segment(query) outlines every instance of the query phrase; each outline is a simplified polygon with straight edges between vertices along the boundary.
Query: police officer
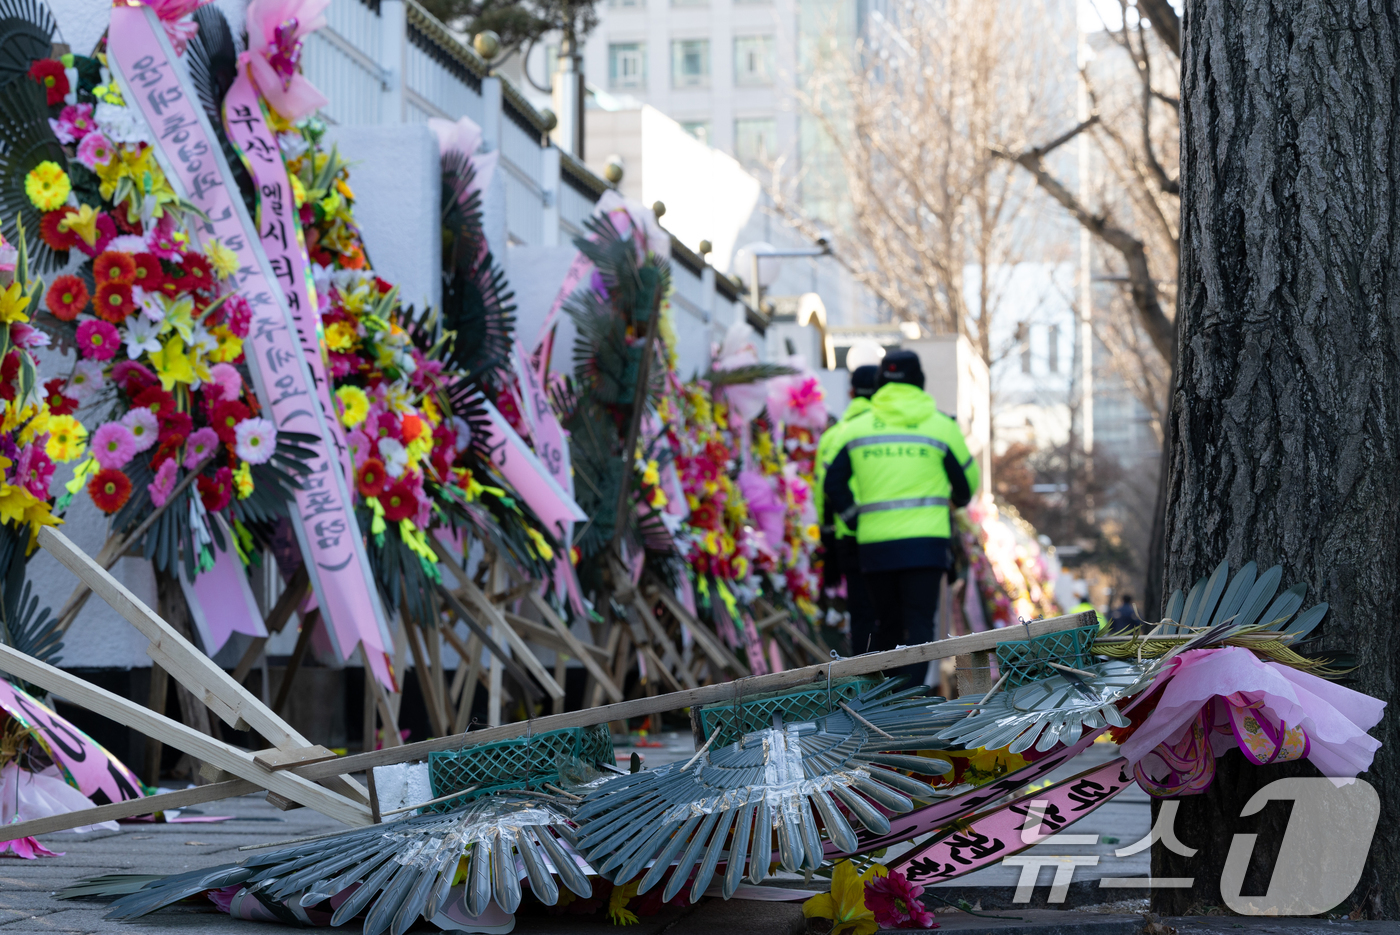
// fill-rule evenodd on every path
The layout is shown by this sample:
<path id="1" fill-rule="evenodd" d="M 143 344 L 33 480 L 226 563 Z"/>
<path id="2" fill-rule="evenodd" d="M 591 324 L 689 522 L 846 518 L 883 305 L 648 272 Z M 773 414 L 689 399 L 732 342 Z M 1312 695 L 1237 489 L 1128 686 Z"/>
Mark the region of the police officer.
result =
<path id="1" fill-rule="evenodd" d="M 851 374 L 850 384 L 851 399 L 840 421 L 826 430 L 818 442 L 816 477 L 817 504 L 825 542 L 827 527 L 834 527 L 828 550 L 829 561 L 844 575 L 846 583 L 846 603 L 850 618 L 850 639 L 852 653 L 858 655 L 873 650 L 878 618 L 859 565 L 855 535 L 844 521 L 833 513 L 823 495 L 822 487 L 827 469 L 840 450 L 845 433 L 857 417 L 871 409 L 871 398 L 875 393 L 878 368 L 872 364 L 856 368 Z"/>
<path id="2" fill-rule="evenodd" d="M 937 411 L 934 399 L 923 391 L 924 375 L 917 355 L 907 350 L 888 353 L 879 366 L 879 386 L 868 412 L 854 418 L 842 434 L 842 447 L 828 468 L 822 489 L 833 511 L 856 531 L 860 565 L 880 620 L 873 649 L 884 650 L 931 641 L 942 577 L 951 566 L 952 506 L 965 506 L 980 483 L 980 472 L 954 419 Z M 927 664 L 916 664 L 898 672 L 921 684 Z"/>

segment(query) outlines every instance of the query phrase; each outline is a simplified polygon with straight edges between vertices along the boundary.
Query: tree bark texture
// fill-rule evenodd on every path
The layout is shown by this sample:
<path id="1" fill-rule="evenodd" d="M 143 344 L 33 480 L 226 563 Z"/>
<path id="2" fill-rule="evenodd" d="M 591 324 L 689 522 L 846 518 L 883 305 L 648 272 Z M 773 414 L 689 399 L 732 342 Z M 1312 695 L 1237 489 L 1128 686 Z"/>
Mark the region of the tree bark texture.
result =
<path id="1" fill-rule="evenodd" d="M 1178 369 L 1174 390 L 1166 588 L 1187 587 L 1224 557 L 1236 568 L 1249 560 L 1284 564 L 1284 583 L 1307 582 L 1307 603 L 1330 602 L 1317 647 L 1356 654 L 1349 686 L 1392 702 L 1400 669 L 1400 634 L 1394 617 L 1400 602 L 1400 180 L 1400 107 L 1400 1 L 1187 0 L 1182 61 L 1182 203 Z M 1233 833 L 1259 830 L 1256 855 L 1269 847 L 1271 832 L 1237 818 L 1250 793 L 1283 774 L 1230 756 L 1220 759 L 1221 774 L 1207 794 L 1183 799 L 1177 829 L 1182 841 L 1202 852 L 1187 860 L 1154 847 L 1154 875 L 1196 877 L 1191 891 L 1156 891 L 1158 911 L 1179 912 L 1193 902 L 1219 906 L 1219 873 Z M 1380 794 L 1383 809 L 1364 878 L 1349 902 L 1400 917 L 1400 721 L 1392 711 L 1372 733 L 1384 743 L 1367 778 Z M 1285 819 L 1280 808 L 1272 820 L 1274 840 Z"/>

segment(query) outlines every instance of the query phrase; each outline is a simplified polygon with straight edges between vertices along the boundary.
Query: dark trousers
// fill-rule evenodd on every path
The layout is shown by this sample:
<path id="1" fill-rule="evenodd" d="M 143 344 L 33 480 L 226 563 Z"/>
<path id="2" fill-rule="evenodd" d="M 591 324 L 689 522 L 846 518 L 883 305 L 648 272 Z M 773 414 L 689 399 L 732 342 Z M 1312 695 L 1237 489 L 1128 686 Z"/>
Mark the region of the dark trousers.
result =
<path id="1" fill-rule="evenodd" d="M 846 581 L 846 604 L 850 619 L 851 655 L 859 655 L 877 649 L 876 636 L 879 618 L 864 575 L 860 571 L 857 542 L 853 535 L 836 539 L 840 565 Z"/>
<path id="2" fill-rule="evenodd" d="M 865 577 L 880 621 L 873 648 L 880 651 L 893 649 L 899 645 L 914 645 L 931 641 L 934 637 L 934 626 L 944 569 L 928 567 L 866 573 Z M 905 687 L 923 683 L 928 663 L 919 663 L 904 667 L 888 674 L 904 676 L 910 680 Z"/>

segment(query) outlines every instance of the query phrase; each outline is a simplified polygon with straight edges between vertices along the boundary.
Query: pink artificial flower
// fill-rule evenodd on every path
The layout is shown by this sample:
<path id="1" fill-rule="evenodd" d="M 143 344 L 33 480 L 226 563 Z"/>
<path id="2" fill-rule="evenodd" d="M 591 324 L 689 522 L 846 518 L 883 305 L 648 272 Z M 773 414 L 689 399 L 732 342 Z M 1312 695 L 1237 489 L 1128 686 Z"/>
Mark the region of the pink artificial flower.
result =
<path id="1" fill-rule="evenodd" d="M 153 482 L 147 488 L 153 503 L 156 507 L 163 507 L 169 499 L 176 484 L 178 467 L 174 458 L 168 458 L 162 462 L 156 474 Z"/>
<path id="2" fill-rule="evenodd" d="M 158 441 L 159 433 L 159 420 L 153 411 L 146 407 L 138 407 L 130 410 L 122 417 L 121 422 L 131 433 L 138 453 L 146 451 Z"/>
<path id="3" fill-rule="evenodd" d="M 107 213 L 100 213 L 96 220 L 97 237 L 94 243 L 90 245 L 80 237 L 76 239 L 76 248 L 89 257 L 96 257 L 105 251 L 118 233 L 115 223 Z M 168 211 L 167 218 L 171 215 Z"/>
<path id="4" fill-rule="evenodd" d="M 56 464 L 46 455 L 45 446 L 47 435 L 44 435 L 44 443 L 38 441 L 22 449 L 16 462 L 16 481 L 35 497 L 46 500 L 49 495 L 49 486 Z"/>
<path id="5" fill-rule="evenodd" d="M 326 25 L 324 12 L 331 0 L 254 0 L 248 5 L 246 17 L 248 50 L 239 57 L 248 67 L 249 75 L 267 100 L 281 116 L 292 122 L 304 119 L 329 102 L 301 73 L 298 68 L 304 37 Z"/>
<path id="6" fill-rule="evenodd" d="M 96 360 L 80 360 L 76 364 L 67 384 L 64 395 L 76 399 L 82 403 L 101 390 L 106 383 L 102 364 Z"/>
<path id="7" fill-rule="evenodd" d="M 246 338 L 250 327 L 252 316 L 252 309 L 246 298 L 240 293 L 236 293 L 224 303 L 222 309 L 225 316 L 224 322 L 234 336 L 241 338 Z"/>
<path id="8" fill-rule="evenodd" d="M 190 17 L 190 13 L 211 0 L 146 0 L 146 5 L 151 7 L 156 13 L 177 55 L 183 55 L 188 42 L 198 33 L 198 25 Z"/>
<path id="9" fill-rule="evenodd" d="M 235 452 L 239 458 L 252 464 L 266 463 L 275 453 L 277 441 L 277 431 L 272 422 L 264 418 L 255 417 L 240 422 L 235 428 Z"/>
<path id="10" fill-rule="evenodd" d="M 129 428 L 119 422 L 109 422 L 99 427 L 93 434 L 91 445 L 92 453 L 102 468 L 122 468 L 139 452 L 137 441 Z"/>
<path id="11" fill-rule="evenodd" d="M 228 363 L 218 363 L 210 368 L 210 379 L 206 384 L 214 396 L 214 401 L 234 400 L 240 397 L 242 389 L 242 379 L 237 369 Z"/>
<path id="12" fill-rule="evenodd" d="M 129 395 L 134 397 L 142 390 L 158 383 L 158 378 L 148 367 L 135 361 L 123 360 L 114 365 L 111 374 L 111 381 L 119 386 Z"/>
<path id="13" fill-rule="evenodd" d="M 186 443 L 186 455 L 183 463 L 186 468 L 193 469 L 218 449 L 219 439 L 215 430 L 209 427 L 202 427 L 191 434 Z"/>
<path id="14" fill-rule="evenodd" d="M 364 432 L 357 428 L 348 433 L 346 440 L 352 459 L 352 465 L 358 469 L 368 459 L 375 456 L 374 444 Z"/>
<path id="15" fill-rule="evenodd" d="M 64 107 L 57 119 L 50 118 L 49 123 L 60 142 L 71 145 L 79 142 L 96 128 L 93 116 L 93 104 L 76 104 Z"/>
<path id="16" fill-rule="evenodd" d="M 114 144 L 100 131 L 94 130 L 83 137 L 77 148 L 77 160 L 88 169 L 95 171 L 99 165 L 105 166 L 109 163 L 115 154 Z"/>
<path id="17" fill-rule="evenodd" d="M 180 261 L 182 244 L 175 239 L 176 226 L 172 212 L 165 212 L 159 222 L 147 230 L 146 239 L 150 252 L 160 259 L 176 262 Z"/>
<path id="18" fill-rule="evenodd" d="M 15 347 L 26 348 L 48 347 L 51 342 L 49 335 L 23 322 L 11 322 L 10 327 L 10 338 Z"/>
<path id="19" fill-rule="evenodd" d="M 875 922 L 883 929 L 926 929 L 939 927 L 932 914 L 919 900 L 924 888 L 920 885 L 912 883 L 901 873 L 891 871 L 887 876 L 877 877 L 864 883 L 865 894 L 864 898 L 865 906 L 874 913 Z"/>
<path id="20" fill-rule="evenodd" d="M 86 320 L 79 324 L 76 333 L 76 340 L 79 351 L 85 359 L 100 361 L 110 360 L 116 353 L 120 346 L 120 337 L 116 328 L 106 321 L 94 320 Z"/>
<path id="21" fill-rule="evenodd" d="M 343 379 L 352 373 L 358 363 L 357 356 L 332 350 L 329 354 L 330 360 L 332 377 L 336 379 Z"/>

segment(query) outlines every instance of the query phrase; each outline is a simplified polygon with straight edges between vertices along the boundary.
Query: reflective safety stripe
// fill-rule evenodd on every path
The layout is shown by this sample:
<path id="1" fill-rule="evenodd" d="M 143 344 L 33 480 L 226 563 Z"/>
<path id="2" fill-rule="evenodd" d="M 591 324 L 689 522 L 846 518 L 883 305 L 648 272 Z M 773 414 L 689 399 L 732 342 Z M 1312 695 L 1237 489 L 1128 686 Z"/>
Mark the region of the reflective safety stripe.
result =
<path id="1" fill-rule="evenodd" d="M 845 445 L 849 449 L 853 449 L 873 445 L 892 443 L 905 443 L 927 445 L 946 452 L 948 448 L 947 444 L 935 438 L 925 435 L 899 434 L 865 436 L 852 439 Z"/>
<path id="2" fill-rule="evenodd" d="M 908 498 L 874 502 L 858 506 L 858 513 L 863 514 L 872 512 L 929 507 L 946 507 L 950 504 L 946 497 L 922 497 L 920 498 Z"/>
<path id="3" fill-rule="evenodd" d="M 968 467 L 972 465 L 975 459 L 971 454 L 968 459 L 959 466 L 965 471 L 966 471 Z"/>

